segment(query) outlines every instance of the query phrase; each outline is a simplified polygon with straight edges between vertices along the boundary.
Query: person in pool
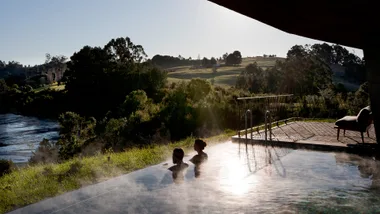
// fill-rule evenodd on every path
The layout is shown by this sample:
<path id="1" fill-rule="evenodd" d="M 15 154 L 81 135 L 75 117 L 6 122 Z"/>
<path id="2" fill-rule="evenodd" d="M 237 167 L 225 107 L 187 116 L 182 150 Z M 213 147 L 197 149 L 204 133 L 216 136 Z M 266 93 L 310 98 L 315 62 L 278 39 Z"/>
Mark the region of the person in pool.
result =
<path id="1" fill-rule="evenodd" d="M 183 172 L 188 168 L 188 164 L 183 162 L 184 152 L 181 148 L 174 148 L 172 158 L 174 166 L 170 167 L 169 170 L 172 171 L 172 177 L 174 182 L 176 183 L 180 182 L 184 180 L 184 174 Z"/>
<path id="2" fill-rule="evenodd" d="M 203 153 L 204 148 L 208 145 L 204 141 L 200 139 L 196 139 L 194 145 L 194 150 L 197 151 L 198 154 L 191 158 L 190 161 L 191 162 L 195 165 L 194 170 L 195 177 L 199 177 L 201 173 L 201 164 L 208 160 L 208 156 L 204 151 Z"/>

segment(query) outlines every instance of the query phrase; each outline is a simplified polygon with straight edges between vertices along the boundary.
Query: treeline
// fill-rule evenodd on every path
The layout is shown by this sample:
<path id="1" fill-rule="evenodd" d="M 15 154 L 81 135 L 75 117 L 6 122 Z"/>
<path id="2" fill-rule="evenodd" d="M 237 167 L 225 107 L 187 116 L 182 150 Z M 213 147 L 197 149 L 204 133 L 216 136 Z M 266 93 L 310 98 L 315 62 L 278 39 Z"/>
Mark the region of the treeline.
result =
<path id="1" fill-rule="evenodd" d="M 177 57 L 166 55 L 162 55 L 156 54 L 158 55 L 153 56 L 151 60 L 151 63 L 156 66 L 162 68 L 168 68 L 180 66 L 188 66 L 199 65 L 201 61 L 201 60 L 192 59 L 191 57 L 187 58 L 188 59 L 184 58 L 180 55 Z"/>
<path id="2" fill-rule="evenodd" d="M 349 52 L 344 48 L 338 45 L 331 46 L 325 43 L 321 44 L 315 44 L 311 46 L 307 45 L 305 46 L 295 45 L 288 51 L 286 60 L 282 61 L 276 61 L 276 65 L 265 70 L 255 64 L 249 64 L 239 76 L 236 83 L 237 88 L 248 90 L 253 93 L 289 93 L 301 96 L 318 94 L 321 90 L 332 87 L 333 81 L 332 82 L 333 72 L 330 66 L 335 64 L 344 66 L 347 79 L 353 78 L 357 82 L 362 84 L 366 81 L 365 76 L 365 61 L 357 56 Z M 343 90 L 342 85 L 338 86 Z"/>
<path id="3" fill-rule="evenodd" d="M 12 75 L 23 75 L 25 74 L 25 70 L 27 67 L 23 65 L 18 62 L 14 61 L 10 61 L 7 63 L 4 61 L 0 60 L 0 78 L 3 78 Z"/>
<path id="4" fill-rule="evenodd" d="M 177 57 L 170 56 L 166 55 L 157 55 L 153 56 L 151 60 L 147 61 L 160 68 L 170 68 L 180 66 L 192 66 L 192 68 L 210 68 L 218 64 L 223 65 L 231 66 L 233 65 L 237 65 L 241 64 L 242 60 L 242 56 L 240 52 L 240 51 L 237 50 L 232 53 L 228 54 L 228 53 L 223 54 L 223 56 L 219 57 L 211 57 L 209 60 L 206 56 L 201 59 L 193 59 L 190 57 L 186 59 L 180 55 Z"/>
<path id="5" fill-rule="evenodd" d="M 46 58 L 45 63 L 41 64 L 42 65 L 27 66 L 15 61 L 11 61 L 7 63 L 0 60 L 0 78 L 5 80 L 7 84 L 11 86 L 15 84 L 20 87 L 25 86 L 29 86 L 33 88 L 41 87 L 46 84 L 50 84 L 56 81 L 60 81 L 66 67 L 66 62 L 67 58 L 63 55 L 53 56 L 46 54 Z M 58 72 L 48 73 L 49 69 L 53 69 L 52 68 L 61 70 Z"/>

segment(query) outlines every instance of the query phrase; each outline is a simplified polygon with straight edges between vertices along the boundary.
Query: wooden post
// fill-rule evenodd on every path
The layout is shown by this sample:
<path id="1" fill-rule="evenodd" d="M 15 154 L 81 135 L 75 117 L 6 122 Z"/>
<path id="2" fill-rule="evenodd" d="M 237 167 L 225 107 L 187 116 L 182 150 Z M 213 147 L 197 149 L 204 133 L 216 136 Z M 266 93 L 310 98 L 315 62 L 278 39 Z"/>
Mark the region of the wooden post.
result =
<path id="1" fill-rule="evenodd" d="M 338 126 L 337 131 L 337 140 L 339 140 L 340 128 Z"/>
<path id="2" fill-rule="evenodd" d="M 379 50 L 380 46 L 377 40 L 374 35 L 373 40 L 369 40 L 367 45 L 364 49 L 365 64 L 366 64 L 367 79 L 369 84 L 369 90 L 371 110 L 372 112 L 377 143 L 380 143 L 380 54 Z"/>

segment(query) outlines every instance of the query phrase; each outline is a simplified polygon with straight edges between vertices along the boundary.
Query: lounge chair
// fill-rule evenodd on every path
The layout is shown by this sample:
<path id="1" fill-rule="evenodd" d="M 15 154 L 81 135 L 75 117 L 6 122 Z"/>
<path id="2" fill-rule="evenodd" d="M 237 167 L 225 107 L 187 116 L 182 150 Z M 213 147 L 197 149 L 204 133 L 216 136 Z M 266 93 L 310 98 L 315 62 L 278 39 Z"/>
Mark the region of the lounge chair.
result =
<path id="1" fill-rule="evenodd" d="M 341 130 L 342 128 L 344 131 L 344 137 L 345 135 L 345 131 L 347 130 L 360 132 L 361 134 L 362 141 L 364 144 L 364 138 L 363 133 L 367 131 L 367 135 L 369 138 L 369 133 L 368 131 L 372 122 L 372 113 L 370 107 L 371 106 L 368 106 L 362 109 L 361 109 L 357 116 L 346 116 L 336 121 L 335 125 L 337 125 L 333 128 L 337 128 L 337 140 L 339 140 L 340 129 Z"/>

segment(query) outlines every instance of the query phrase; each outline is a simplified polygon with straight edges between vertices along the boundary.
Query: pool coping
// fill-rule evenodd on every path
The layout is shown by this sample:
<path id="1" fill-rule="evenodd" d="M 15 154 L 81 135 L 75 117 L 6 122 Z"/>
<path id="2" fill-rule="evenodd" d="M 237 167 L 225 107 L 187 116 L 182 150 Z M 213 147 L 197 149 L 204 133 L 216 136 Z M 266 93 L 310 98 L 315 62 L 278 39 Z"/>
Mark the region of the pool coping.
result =
<path id="1" fill-rule="evenodd" d="M 284 148 L 299 149 L 313 150 L 322 151 L 336 151 L 352 153 L 357 154 L 371 155 L 378 154 L 380 150 L 380 145 L 372 144 L 371 145 L 367 144 L 342 144 L 342 145 L 325 142 L 319 141 L 301 140 L 294 142 L 277 140 L 277 141 L 268 141 L 256 139 L 251 139 L 239 138 L 233 135 L 232 140 L 233 143 L 240 143 L 256 145 L 269 146 L 286 147 Z"/>

